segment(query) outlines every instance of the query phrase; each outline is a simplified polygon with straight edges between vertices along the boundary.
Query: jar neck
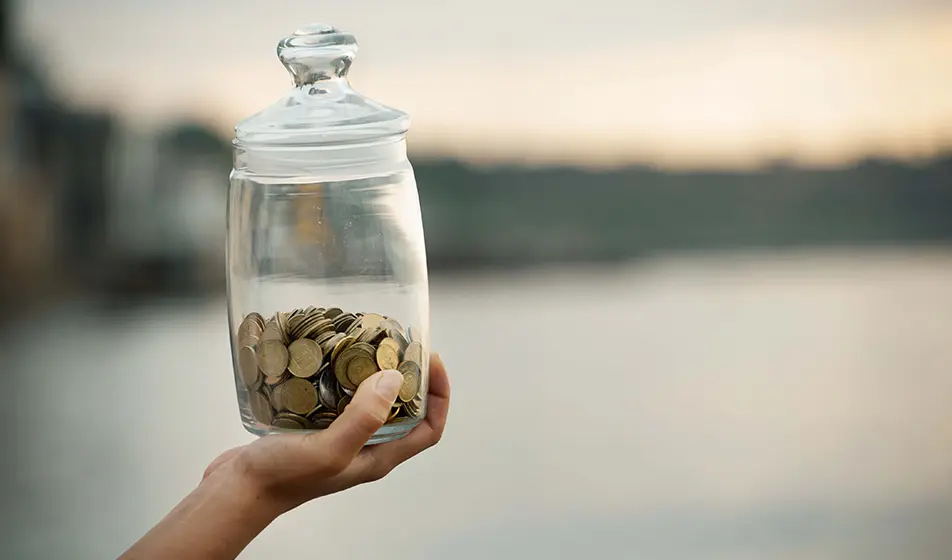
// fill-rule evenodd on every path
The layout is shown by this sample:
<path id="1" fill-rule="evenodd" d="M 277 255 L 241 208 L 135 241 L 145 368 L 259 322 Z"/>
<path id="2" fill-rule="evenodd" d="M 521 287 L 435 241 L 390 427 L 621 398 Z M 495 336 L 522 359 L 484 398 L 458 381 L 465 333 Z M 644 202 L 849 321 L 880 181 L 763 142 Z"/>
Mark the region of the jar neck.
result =
<path id="1" fill-rule="evenodd" d="M 247 144 L 234 140 L 234 175 L 282 178 L 306 177 L 310 179 L 333 180 L 373 176 L 409 168 L 405 136 L 399 135 L 369 143 L 313 145 L 287 145 Z"/>

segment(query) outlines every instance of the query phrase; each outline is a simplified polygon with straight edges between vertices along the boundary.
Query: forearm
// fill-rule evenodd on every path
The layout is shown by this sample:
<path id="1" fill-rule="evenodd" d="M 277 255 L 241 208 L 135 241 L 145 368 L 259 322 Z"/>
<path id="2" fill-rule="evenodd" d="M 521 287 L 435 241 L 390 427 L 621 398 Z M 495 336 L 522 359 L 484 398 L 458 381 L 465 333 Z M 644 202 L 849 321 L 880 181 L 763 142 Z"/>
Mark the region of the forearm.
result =
<path id="1" fill-rule="evenodd" d="M 225 468 L 213 473 L 185 498 L 156 526 L 125 553 L 119 560 L 145 560 L 174 558 L 178 560 L 232 560 L 266 527 L 282 512 L 279 508 L 229 469 Z"/>

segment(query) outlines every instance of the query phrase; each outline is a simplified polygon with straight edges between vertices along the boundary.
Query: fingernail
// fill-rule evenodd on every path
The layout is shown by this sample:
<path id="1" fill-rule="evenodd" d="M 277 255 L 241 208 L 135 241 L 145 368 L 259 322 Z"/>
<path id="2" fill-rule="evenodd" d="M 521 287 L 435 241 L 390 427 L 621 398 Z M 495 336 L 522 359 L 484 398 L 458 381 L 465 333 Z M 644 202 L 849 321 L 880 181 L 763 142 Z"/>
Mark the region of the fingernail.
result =
<path id="1" fill-rule="evenodd" d="M 381 374 L 376 384 L 375 389 L 378 395 L 391 402 L 395 400 L 402 385 L 403 381 L 403 376 L 398 370 L 384 370 Z"/>

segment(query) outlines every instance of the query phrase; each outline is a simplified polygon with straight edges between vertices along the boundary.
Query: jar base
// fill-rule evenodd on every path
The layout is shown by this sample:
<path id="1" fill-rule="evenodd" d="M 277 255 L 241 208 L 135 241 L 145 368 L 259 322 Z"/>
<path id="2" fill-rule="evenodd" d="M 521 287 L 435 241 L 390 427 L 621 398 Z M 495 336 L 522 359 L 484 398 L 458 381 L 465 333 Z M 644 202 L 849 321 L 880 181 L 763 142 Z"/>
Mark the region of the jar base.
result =
<path id="1" fill-rule="evenodd" d="M 404 437 L 418 425 L 423 419 L 407 419 L 397 423 L 384 425 L 369 439 L 366 445 L 372 445 L 384 443 L 400 439 Z M 261 437 L 278 434 L 290 434 L 313 433 L 313 431 L 277 428 L 256 422 L 250 422 L 243 419 L 242 424 L 246 431 L 256 436 Z"/>

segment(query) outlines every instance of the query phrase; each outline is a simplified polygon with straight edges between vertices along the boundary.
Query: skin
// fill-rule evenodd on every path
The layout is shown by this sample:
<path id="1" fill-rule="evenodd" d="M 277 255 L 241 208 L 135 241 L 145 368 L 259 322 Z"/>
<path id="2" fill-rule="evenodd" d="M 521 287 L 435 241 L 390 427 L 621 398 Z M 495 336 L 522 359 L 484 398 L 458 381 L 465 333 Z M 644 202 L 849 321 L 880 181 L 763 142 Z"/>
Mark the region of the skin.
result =
<path id="1" fill-rule="evenodd" d="M 184 560 L 218 560 L 233 559 L 278 516 L 314 499 L 383 478 L 397 466 L 437 443 L 442 436 L 449 408 L 450 386 L 445 368 L 438 354 L 433 354 L 430 363 L 430 382 L 426 418 L 403 439 L 364 448 L 369 438 L 386 422 L 402 378 L 397 371 L 379 372 L 362 383 L 345 411 L 327 430 L 305 434 L 283 434 L 264 437 L 252 443 L 225 451 L 208 466 L 200 484 L 154 527 L 121 556 L 119 560 L 145 560 L 174 558 Z"/>

